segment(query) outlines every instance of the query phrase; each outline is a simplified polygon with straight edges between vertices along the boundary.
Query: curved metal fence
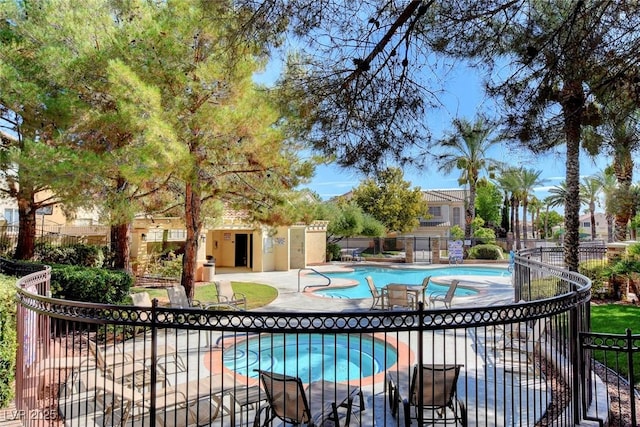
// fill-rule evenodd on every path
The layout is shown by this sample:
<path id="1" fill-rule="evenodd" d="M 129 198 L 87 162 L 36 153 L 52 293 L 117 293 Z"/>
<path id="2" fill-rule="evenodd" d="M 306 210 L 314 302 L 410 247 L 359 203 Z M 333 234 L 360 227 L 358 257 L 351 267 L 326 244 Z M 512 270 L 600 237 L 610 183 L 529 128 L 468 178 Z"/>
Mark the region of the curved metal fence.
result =
<path id="1" fill-rule="evenodd" d="M 395 426 L 422 423 L 495 426 L 574 425 L 582 420 L 581 388 L 585 386 L 579 368 L 578 333 L 588 330 L 590 283 L 585 277 L 518 255 L 514 267 L 514 304 L 485 307 L 428 309 L 421 303 L 416 310 L 380 310 L 301 313 L 266 311 L 255 312 L 167 308 L 154 303 L 145 307 L 102 305 L 48 298 L 49 269 L 33 273 L 18 280 L 18 317 L 20 344 L 16 405 L 24 425 L 71 426 L 103 425 L 210 425 L 214 426 L 279 425 L 278 408 L 293 416 L 360 426 Z M 263 373 L 277 373 L 299 379 L 302 388 L 288 389 L 287 398 L 269 391 L 275 380 Z M 439 374 L 443 367 L 456 367 L 457 378 Z"/>

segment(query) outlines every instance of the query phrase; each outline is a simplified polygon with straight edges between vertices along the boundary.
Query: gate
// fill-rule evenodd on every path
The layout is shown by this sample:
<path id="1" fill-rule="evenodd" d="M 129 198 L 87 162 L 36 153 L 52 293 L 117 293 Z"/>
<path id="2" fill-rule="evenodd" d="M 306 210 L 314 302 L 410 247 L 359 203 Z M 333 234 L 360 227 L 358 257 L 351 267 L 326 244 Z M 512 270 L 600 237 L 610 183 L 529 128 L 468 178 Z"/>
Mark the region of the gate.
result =
<path id="1" fill-rule="evenodd" d="M 583 332 L 579 335 L 583 374 L 584 384 L 582 388 L 583 392 L 583 410 L 589 406 L 596 409 L 594 413 L 584 418 L 600 422 L 600 425 L 637 426 L 637 402 L 640 395 L 634 384 L 640 383 L 640 373 L 634 366 L 640 363 L 640 335 L 632 335 L 631 330 L 627 329 L 626 334 L 610 334 Z M 599 380 L 603 381 L 605 386 L 598 389 L 606 389 L 606 394 L 593 392 L 596 388 L 594 383 Z M 604 408 L 600 412 L 597 408 Z"/>

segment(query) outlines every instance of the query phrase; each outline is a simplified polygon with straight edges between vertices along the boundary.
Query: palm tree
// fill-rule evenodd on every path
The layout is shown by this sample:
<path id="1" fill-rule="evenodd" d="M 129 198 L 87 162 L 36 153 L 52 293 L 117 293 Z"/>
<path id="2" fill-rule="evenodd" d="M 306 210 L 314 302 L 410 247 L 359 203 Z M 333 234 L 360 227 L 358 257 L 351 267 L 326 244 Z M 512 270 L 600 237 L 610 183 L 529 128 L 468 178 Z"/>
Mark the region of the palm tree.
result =
<path id="1" fill-rule="evenodd" d="M 435 161 L 439 166 L 438 170 L 449 174 L 454 168 L 462 171 L 459 180 L 460 185 L 469 185 L 469 198 L 465 211 L 465 237 L 471 237 L 471 225 L 475 217 L 475 203 L 477 183 L 482 170 L 491 171 L 499 166 L 499 162 L 488 157 L 488 149 L 499 141 L 489 138 L 495 127 L 484 118 L 478 115 L 474 124 L 465 119 L 457 119 L 453 121 L 454 132 L 438 142 L 445 150 L 444 154 L 436 155 Z"/>
<path id="2" fill-rule="evenodd" d="M 595 210 L 598 197 L 602 189 L 602 184 L 600 180 L 597 176 L 584 177 L 580 189 L 580 198 L 588 207 L 590 213 L 591 231 L 591 240 L 595 240 L 596 236 L 596 229 Z"/>
<path id="3" fill-rule="evenodd" d="M 526 214 L 529 201 L 530 195 L 534 187 L 543 184 L 544 180 L 540 179 L 540 175 L 542 174 L 542 170 L 536 170 L 524 168 L 518 168 L 517 175 L 519 180 L 520 188 L 519 193 L 521 197 L 523 217 L 523 235 L 526 248 L 527 235 Z"/>
<path id="4" fill-rule="evenodd" d="M 531 216 L 532 230 L 532 234 L 534 238 L 539 238 L 539 234 L 540 228 L 538 224 L 541 210 L 543 206 L 543 202 L 535 196 L 531 196 L 528 203 L 528 211 Z"/>
<path id="5" fill-rule="evenodd" d="M 607 223 L 607 242 L 612 242 L 614 234 L 614 219 L 616 211 L 614 200 L 617 187 L 617 181 L 615 175 L 609 171 L 603 171 L 598 174 L 598 178 L 600 181 L 602 191 L 604 195 L 604 204 L 605 216 Z"/>
<path id="6" fill-rule="evenodd" d="M 505 199 L 509 199 L 511 208 L 509 226 L 510 230 L 515 233 L 515 237 L 516 249 L 520 249 L 520 236 L 518 212 L 519 202 L 519 195 L 520 183 L 517 174 L 517 168 L 511 167 L 503 168 L 495 180 L 497 185 L 505 192 Z"/>

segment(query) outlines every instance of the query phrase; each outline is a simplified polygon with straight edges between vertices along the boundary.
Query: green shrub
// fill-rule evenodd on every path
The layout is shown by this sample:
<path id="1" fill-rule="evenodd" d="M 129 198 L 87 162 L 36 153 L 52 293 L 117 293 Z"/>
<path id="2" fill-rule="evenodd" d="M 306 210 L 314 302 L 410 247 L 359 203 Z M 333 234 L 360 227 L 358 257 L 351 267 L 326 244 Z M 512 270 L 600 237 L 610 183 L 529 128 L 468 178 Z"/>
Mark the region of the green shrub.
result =
<path id="1" fill-rule="evenodd" d="M 327 243 L 326 253 L 326 257 L 327 261 L 338 260 L 340 259 L 341 253 L 341 248 L 338 244 L 334 243 Z"/>
<path id="2" fill-rule="evenodd" d="M 90 267 L 103 267 L 105 259 L 104 249 L 98 246 L 92 245 L 80 244 L 80 243 L 67 246 L 54 246 L 48 243 L 37 244 L 35 251 L 35 260 L 45 264 L 63 264 Z"/>
<path id="3" fill-rule="evenodd" d="M 53 265 L 51 275 L 51 288 L 53 297 L 71 300 L 100 303 L 117 304 L 122 302 L 128 294 L 133 283 L 133 277 L 126 272 L 111 270 L 63 265 Z"/>
<path id="4" fill-rule="evenodd" d="M 175 256 L 175 255 L 164 260 L 159 260 L 158 262 L 152 263 L 147 266 L 147 273 L 156 275 L 164 277 L 171 277 L 180 278 L 182 275 L 182 266 L 183 256 L 181 255 Z"/>
<path id="5" fill-rule="evenodd" d="M 17 346 L 16 325 L 15 321 L 16 317 L 15 287 L 16 279 L 12 277 L 4 276 L 0 276 L 0 408 L 5 408 L 13 398 L 14 389 L 15 365 Z"/>
<path id="6" fill-rule="evenodd" d="M 602 292 L 605 288 L 605 282 L 609 282 L 610 269 L 607 264 L 600 260 L 590 260 L 579 263 L 578 272 L 587 277 L 592 281 L 592 295 L 599 295 L 608 296 Z"/>
<path id="7" fill-rule="evenodd" d="M 477 259 L 494 260 L 503 259 L 501 247 L 491 244 L 481 244 L 473 247 L 469 250 L 468 257 L 470 259 Z"/>

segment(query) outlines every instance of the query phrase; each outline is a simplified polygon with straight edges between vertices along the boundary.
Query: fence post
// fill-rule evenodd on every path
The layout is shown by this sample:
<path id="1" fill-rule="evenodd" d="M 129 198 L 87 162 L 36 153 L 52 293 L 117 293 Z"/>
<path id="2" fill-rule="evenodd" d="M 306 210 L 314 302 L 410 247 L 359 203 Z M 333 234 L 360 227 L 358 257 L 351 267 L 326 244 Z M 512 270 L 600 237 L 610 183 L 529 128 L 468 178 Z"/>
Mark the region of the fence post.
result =
<path id="1" fill-rule="evenodd" d="M 423 371 L 424 356 L 423 335 L 425 330 L 424 325 L 424 316 L 425 314 L 423 302 L 418 302 L 418 317 L 419 321 L 418 336 L 417 364 L 418 368 L 416 372 L 418 376 L 417 380 L 417 384 L 424 384 L 424 369 Z M 418 386 L 417 402 L 424 402 L 424 391 L 422 386 Z M 418 420 L 424 420 L 424 412 L 423 405 L 419 404 L 417 409 L 418 411 Z M 409 389 L 411 386 L 411 380 L 412 370 L 410 366 L 409 385 Z M 411 401 L 411 390 L 410 390 L 407 398 Z"/>
<path id="2" fill-rule="evenodd" d="M 631 331 L 628 327 L 626 330 L 626 344 L 628 367 L 628 378 L 629 390 L 631 413 L 631 426 L 637 426 L 636 417 L 635 395 L 634 378 L 634 372 L 633 361 L 634 357 L 633 344 L 633 339 Z"/>
<path id="3" fill-rule="evenodd" d="M 157 365 L 156 361 L 158 356 L 157 341 L 157 315 L 158 299 L 154 298 L 152 302 L 151 313 L 151 372 L 150 403 L 149 407 L 150 411 L 150 427 L 155 427 L 156 423 L 155 412 L 156 414 L 156 406 L 157 390 L 156 386 L 157 378 Z"/>
<path id="4" fill-rule="evenodd" d="M 573 423 L 577 425 L 580 420 L 580 393 L 578 392 L 580 385 L 580 367 L 579 365 L 580 359 L 578 354 L 579 350 L 578 306 L 575 306 L 569 310 L 570 323 L 569 352 L 572 369 L 572 375 L 571 384 L 574 391 L 572 394 L 573 412 Z"/>

